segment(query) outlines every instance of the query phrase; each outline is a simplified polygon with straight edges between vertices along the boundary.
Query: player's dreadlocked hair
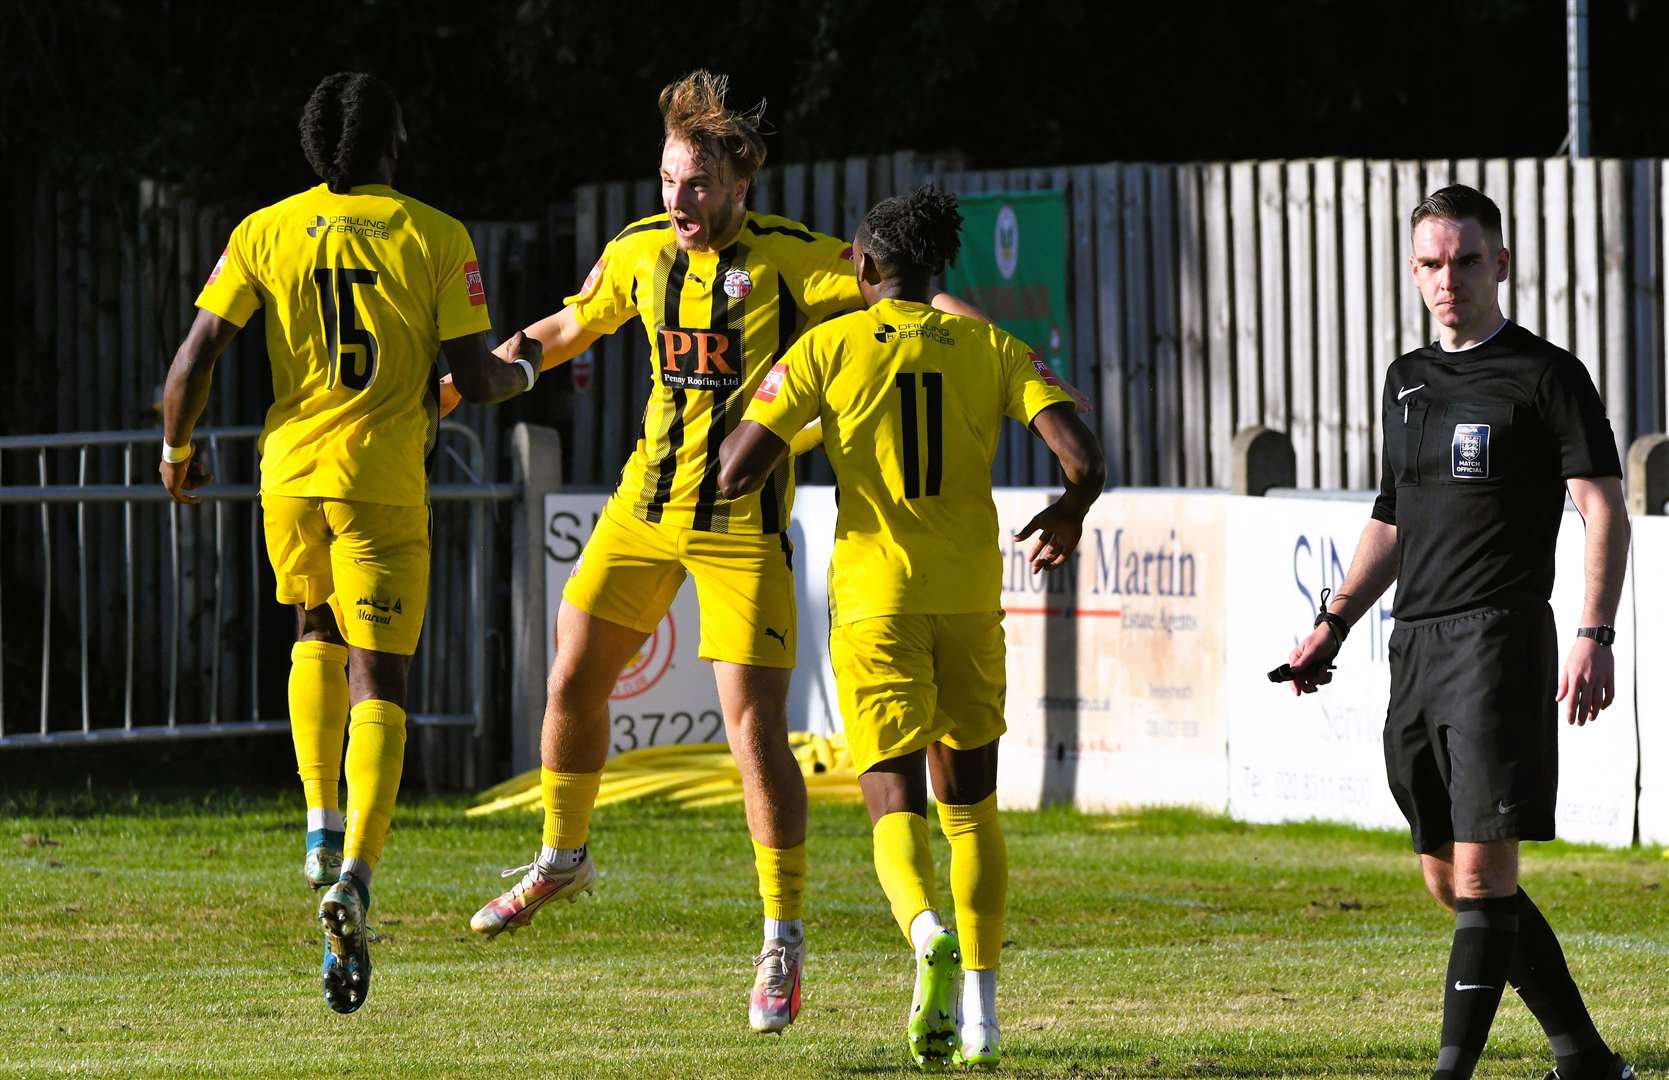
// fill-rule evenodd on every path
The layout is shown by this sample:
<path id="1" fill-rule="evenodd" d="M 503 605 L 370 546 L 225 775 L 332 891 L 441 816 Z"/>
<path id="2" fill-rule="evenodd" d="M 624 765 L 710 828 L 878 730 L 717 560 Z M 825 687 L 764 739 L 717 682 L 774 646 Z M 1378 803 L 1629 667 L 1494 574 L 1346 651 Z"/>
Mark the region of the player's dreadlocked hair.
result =
<path id="1" fill-rule="evenodd" d="M 727 109 L 725 100 L 728 89 L 728 76 L 714 74 L 704 69 L 699 69 L 664 87 L 659 98 L 666 139 L 678 138 L 691 146 L 698 161 L 713 169 L 728 164 L 737 178 L 751 179 L 764 164 L 767 149 L 760 132 L 765 106 L 763 100 L 747 111 L 738 113 Z"/>
<path id="2" fill-rule="evenodd" d="M 342 72 L 325 77 L 314 90 L 304 108 L 299 127 L 305 156 L 317 175 L 326 181 L 332 192 L 341 193 L 369 178 L 395 132 L 398 107 L 392 87 L 374 75 L 356 72 Z"/>
<path id="3" fill-rule="evenodd" d="M 868 211 L 858 232 L 858 241 L 889 277 L 932 276 L 941 273 L 948 263 L 953 265 L 959 251 L 962 220 L 955 195 L 927 184 L 909 195 L 887 198 Z"/>

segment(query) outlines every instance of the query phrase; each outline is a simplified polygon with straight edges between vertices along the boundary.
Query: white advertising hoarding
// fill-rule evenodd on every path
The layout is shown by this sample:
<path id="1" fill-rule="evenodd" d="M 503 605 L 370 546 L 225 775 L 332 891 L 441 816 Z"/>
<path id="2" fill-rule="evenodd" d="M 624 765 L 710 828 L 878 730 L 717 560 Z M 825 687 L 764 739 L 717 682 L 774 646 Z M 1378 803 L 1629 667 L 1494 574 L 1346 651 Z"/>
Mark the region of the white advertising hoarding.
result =
<path id="1" fill-rule="evenodd" d="M 1612 711 L 1634 709 L 1634 716 L 1617 716 L 1615 721 L 1637 723 L 1639 756 L 1638 828 L 1642 843 L 1669 845 L 1669 518 L 1642 516 L 1634 519 L 1631 593 L 1635 614 L 1632 625 L 1618 621 L 1619 645 L 1623 634 L 1633 631 L 1636 680 L 1634 702 L 1620 698 Z"/>
<path id="2" fill-rule="evenodd" d="M 686 580 L 669 611 L 622 674 L 610 699 L 610 755 L 650 746 L 725 741 L 723 719 L 710 666 L 699 660 L 699 620 L 694 586 Z M 555 627 L 562 590 L 581 555 L 608 497 L 605 492 L 548 494 L 545 499 L 546 594 L 549 632 L 546 643 L 548 663 L 554 661 L 557 646 Z"/>
<path id="3" fill-rule="evenodd" d="M 1230 617 L 1227 712 L 1230 765 L 1230 814 L 1255 823 L 1323 818 L 1370 826 L 1407 827 L 1387 787 L 1382 735 L 1389 699 L 1389 666 L 1385 648 L 1392 629 L 1393 587 L 1355 628 L 1339 656 L 1333 682 L 1315 694 L 1294 699 L 1289 685 L 1269 685 L 1265 672 L 1280 663 L 1311 626 L 1322 588 L 1336 588 L 1348 567 L 1372 504 L 1366 497 L 1358 501 L 1293 498 L 1232 499 L 1231 519 Z M 1562 839 L 1624 846 L 1632 842 L 1637 738 L 1632 720 L 1634 644 L 1623 634 L 1616 645 L 1617 705 L 1582 729 L 1561 723 L 1557 831 Z M 1579 621 L 1584 583 L 1582 518 L 1566 512 L 1558 539 L 1553 605 L 1562 662 Z M 1625 629 L 1635 622 L 1628 587 L 1616 623 Z"/>
<path id="4" fill-rule="evenodd" d="M 1007 734 L 1000 750 L 999 802 L 1015 809 L 1068 801 L 1088 811 L 1157 804 L 1190 805 L 1221 811 L 1226 801 L 1226 752 L 1219 708 L 1225 605 L 1222 499 L 1177 494 L 1108 492 L 1091 509 L 1078 550 L 1067 566 L 1044 575 L 1032 575 L 1025 556 L 1033 540 L 1015 542 L 1011 536 L 1055 496 L 1049 490 L 1003 489 L 996 496 L 1004 564 L 1002 597 L 1008 653 Z"/>
<path id="5" fill-rule="evenodd" d="M 1387 785 L 1382 738 L 1390 687 L 1386 647 L 1393 625 L 1390 613 L 1394 588 L 1356 625 L 1337 658 L 1333 681 L 1317 693 L 1295 697 L 1289 684 L 1270 684 L 1266 673 L 1285 661 L 1298 642 L 1310 632 L 1323 589 L 1335 589 L 1343 579 L 1371 508 L 1371 499 L 1223 498 L 1229 505 L 1227 688 L 1223 696 L 1229 751 L 1229 813 L 1242 821 L 1269 822 L 1321 819 L 1378 827 L 1407 827 Z"/>
<path id="6" fill-rule="evenodd" d="M 1222 810 L 1246 821 L 1334 820 L 1374 827 L 1406 828 L 1386 783 L 1382 734 L 1388 700 L 1392 591 L 1353 630 L 1329 687 L 1298 699 L 1266 678 L 1310 627 L 1322 591 L 1343 581 L 1372 498 L 1239 498 L 1213 493 L 1109 492 L 1092 508 L 1078 552 L 1063 570 L 1034 577 L 1013 534 L 1054 496 L 1046 489 L 1005 489 L 997 491 L 1009 693 L 998 798 L 1009 809 L 1066 801 L 1090 811 L 1175 803 Z M 1669 596 L 1669 525 L 1648 519 L 1636 522 L 1635 560 L 1617 618 L 1617 703 L 1587 728 L 1560 726 L 1559 836 L 1572 840 L 1627 846 L 1634 838 L 1637 774 L 1641 838 L 1669 843 L 1669 723 L 1669 665 L 1637 670 L 1636 657 L 1669 656 L 1669 619 L 1636 619 L 1634 596 Z M 611 754 L 644 746 L 724 740 L 723 724 L 710 666 L 698 659 L 699 619 L 694 587 L 686 581 L 669 613 L 621 678 L 611 701 Z M 828 653 L 827 574 L 836 514 L 833 488 L 801 488 L 791 525 L 798 609 L 797 665 L 790 692 L 790 728 L 828 734 L 842 729 Z M 608 496 L 593 493 L 550 495 L 546 501 L 547 604 L 553 629 L 560 593 Z M 1578 624 L 1584 581 L 1582 519 L 1567 512 L 1559 535 L 1554 603 L 1562 660 Z"/>
<path id="7" fill-rule="evenodd" d="M 710 665 L 699 659 L 699 609 L 694 585 L 686 579 L 668 613 L 623 673 L 611 697 L 610 755 L 648 746 L 725 741 L 722 715 Z M 828 656 L 827 567 L 834 537 L 834 488 L 816 487 L 798 491 L 789 536 L 793 546 L 797 601 L 797 656 L 789 703 L 789 728 L 826 735 L 839 730 L 838 703 Z M 546 640 L 547 665 L 554 660 L 557 644 L 554 631 L 561 593 L 608 498 L 607 492 L 547 494 L 545 508 L 546 603 L 550 632 Z"/>
<path id="8" fill-rule="evenodd" d="M 1631 571 L 1624 584 L 1615 624 L 1620 630 L 1612 651 L 1615 664 L 1615 703 L 1591 723 L 1578 727 L 1564 722 L 1565 702 L 1559 702 L 1559 784 L 1556 825 L 1560 839 L 1618 846 L 1632 845 L 1634 836 L 1640 737 L 1634 718 L 1636 635 Z M 1558 538 L 1555 585 L 1552 598 L 1561 668 L 1581 622 L 1585 586 L 1584 557 L 1585 526 L 1579 513 L 1566 511 Z"/>

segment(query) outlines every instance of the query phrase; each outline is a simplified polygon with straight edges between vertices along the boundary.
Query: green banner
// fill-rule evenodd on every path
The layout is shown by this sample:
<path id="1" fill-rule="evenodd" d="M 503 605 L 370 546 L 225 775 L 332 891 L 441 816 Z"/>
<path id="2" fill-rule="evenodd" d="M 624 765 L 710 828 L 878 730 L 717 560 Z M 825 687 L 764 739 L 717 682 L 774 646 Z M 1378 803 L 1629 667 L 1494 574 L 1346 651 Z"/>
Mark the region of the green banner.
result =
<path id="1" fill-rule="evenodd" d="M 963 222 L 959 259 L 947 272 L 947 290 L 981 309 L 1003 328 L 1031 345 L 1061 378 L 1072 381 L 1071 349 L 1067 308 L 1067 221 L 1065 196 L 1060 191 L 960 195 L 959 199 Z"/>

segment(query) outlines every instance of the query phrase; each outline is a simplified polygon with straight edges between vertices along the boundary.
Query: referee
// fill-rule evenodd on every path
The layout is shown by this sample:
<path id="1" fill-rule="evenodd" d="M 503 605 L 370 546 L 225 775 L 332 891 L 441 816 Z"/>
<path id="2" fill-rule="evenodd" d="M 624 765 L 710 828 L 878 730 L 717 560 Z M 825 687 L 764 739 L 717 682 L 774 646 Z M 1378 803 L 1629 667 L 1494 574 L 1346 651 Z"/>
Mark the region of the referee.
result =
<path id="1" fill-rule="evenodd" d="M 1389 785 L 1408 822 L 1430 894 L 1456 915 L 1445 987 L 1442 1038 L 1433 1080 L 1471 1077 L 1506 984 L 1511 983 L 1544 1028 L 1557 1063 L 1548 1080 L 1631 1080 L 1635 1073 L 1598 1035 L 1547 920 L 1518 884 L 1519 842 L 1554 838 L 1559 701 L 1569 724 L 1589 723 L 1614 699 L 1613 629 L 1631 533 L 1621 493 L 1620 464 L 1605 409 L 1581 361 L 1502 316 L 1497 291 L 1510 272 L 1498 207 L 1480 192 L 1457 184 L 1432 193 L 1413 212 L 1410 272 L 1440 329 L 1439 340 L 1393 361 L 1383 386 L 1382 486 L 1345 579 L 1291 657 L 1295 694 L 1317 690 L 1351 625 L 1396 581 L 1395 628 L 1390 641 L 1391 693 L 1384 738 Z M 1567 490 L 1586 525 L 1583 617 L 1561 671 L 1551 608 L 1555 546 Z"/>

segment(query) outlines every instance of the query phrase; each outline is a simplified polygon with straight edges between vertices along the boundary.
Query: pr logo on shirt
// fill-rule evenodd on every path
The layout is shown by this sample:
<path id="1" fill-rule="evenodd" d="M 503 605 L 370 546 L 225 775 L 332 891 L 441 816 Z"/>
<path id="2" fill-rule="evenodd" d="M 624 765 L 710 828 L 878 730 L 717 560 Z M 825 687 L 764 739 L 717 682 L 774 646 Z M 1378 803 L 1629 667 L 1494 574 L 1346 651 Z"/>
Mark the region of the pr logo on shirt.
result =
<path id="1" fill-rule="evenodd" d="M 206 284 L 212 284 L 215 282 L 222 271 L 226 262 L 227 254 L 227 248 L 223 250 L 213 267 L 207 280 Z"/>
<path id="2" fill-rule="evenodd" d="M 1452 477 L 1459 479 L 1484 479 L 1489 477 L 1489 448 L 1490 424 L 1456 424 L 1452 439 Z"/>
<path id="3" fill-rule="evenodd" d="M 755 394 L 755 399 L 768 403 L 774 402 L 780 390 L 788 369 L 787 361 L 778 361 L 767 374 Z"/>
<path id="4" fill-rule="evenodd" d="M 692 328 L 663 326 L 656 329 L 661 360 L 660 381 L 668 388 L 702 391 L 734 392 L 743 386 L 743 346 L 741 330 Z"/>
<path id="5" fill-rule="evenodd" d="M 486 301 L 483 279 L 477 261 L 471 260 L 464 264 L 464 278 L 471 306 L 485 305 Z"/>
<path id="6" fill-rule="evenodd" d="M 1058 377 L 1036 352 L 1031 352 L 1029 357 L 1038 375 L 1049 385 L 1053 387 L 1060 387 L 1062 383 Z"/>

